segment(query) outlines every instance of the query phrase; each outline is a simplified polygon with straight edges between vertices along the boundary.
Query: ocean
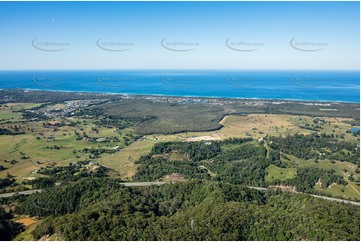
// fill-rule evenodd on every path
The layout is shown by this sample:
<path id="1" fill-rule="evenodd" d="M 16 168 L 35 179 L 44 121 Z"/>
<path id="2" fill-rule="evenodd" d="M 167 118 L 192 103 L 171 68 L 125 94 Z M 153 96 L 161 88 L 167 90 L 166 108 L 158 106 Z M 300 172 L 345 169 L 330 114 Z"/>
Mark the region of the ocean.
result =
<path id="1" fill-rule="evenodd" d="M 360 102 L 360 71 L 237 71 L 181 70 L 150 70 L 114 71 L 100 70 L 98 71 L 0 71 L 0 89 L 15 88 L 42 90 L 86 92 L 116 93 L 127 94 L 211 97 L 230 98 L 246 98 L 292 100 L 347 102 Z"/>

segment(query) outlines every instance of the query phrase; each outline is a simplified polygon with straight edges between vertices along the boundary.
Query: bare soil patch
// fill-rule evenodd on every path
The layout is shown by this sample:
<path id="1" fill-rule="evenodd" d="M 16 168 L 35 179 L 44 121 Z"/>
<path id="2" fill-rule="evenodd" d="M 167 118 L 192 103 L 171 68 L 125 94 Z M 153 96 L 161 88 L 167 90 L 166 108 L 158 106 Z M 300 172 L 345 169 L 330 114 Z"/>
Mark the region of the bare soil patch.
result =
<path id="1" fill-rule="evenodd" d="M 38 221 L 31 218 L 23 218 L 18 220 L 15 222 L 22 223 L 25 227 L 26 225 L 26 227 L 31 225 L 32 224 L 37 223 Z"/>
<path id="2" fill-rule="evenodd" d="M 173 173 L 170 175 L 166 175 L 163 179 L 162 177 L 162 181 L 167 182 L 180 182 L 188 180 L 184 178 L 184 176 L 178 173 Z"/>

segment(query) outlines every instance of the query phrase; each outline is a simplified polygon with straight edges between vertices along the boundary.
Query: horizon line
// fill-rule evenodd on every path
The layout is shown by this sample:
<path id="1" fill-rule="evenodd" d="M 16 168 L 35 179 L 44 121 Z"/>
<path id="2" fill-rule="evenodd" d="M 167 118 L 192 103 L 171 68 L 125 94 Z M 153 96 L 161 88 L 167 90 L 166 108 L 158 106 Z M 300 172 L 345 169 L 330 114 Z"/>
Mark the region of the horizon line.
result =
<path id="1" fill-rule="evenodd" d="M 207 71 L 356 71 L 360 72 L 360 69 L 266 69 L 262 68 L 258 69 L 239 69 L 231 68 L 227 69 L 223 68 L 215 68 L 211 69 L 205 68 L 197 68 L 199 69 L 191 68 L 178 68 L 180 69 L 167 68 L 163 69 L 159 68 L 137 68 L 139 69 L 131 68 L 124 69 L 118 68 L 120 69 L 0 69 L 0 71 L 167 71 L 165 70 L 174 71 L 200 71 L 198 70 Z"/>

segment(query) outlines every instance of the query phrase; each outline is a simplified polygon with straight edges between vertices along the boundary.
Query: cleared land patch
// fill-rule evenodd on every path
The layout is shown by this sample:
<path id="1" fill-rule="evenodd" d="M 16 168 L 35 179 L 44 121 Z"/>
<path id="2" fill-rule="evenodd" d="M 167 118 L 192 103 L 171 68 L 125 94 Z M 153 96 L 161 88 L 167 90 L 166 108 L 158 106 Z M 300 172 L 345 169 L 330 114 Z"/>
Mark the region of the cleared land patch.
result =
<path id="1" fill-rule="evenodd" d="M 280 168 L 272 164 L 266 169 L 267 175 L 265 178 L 265 180 L 269 182 L 277 180 L 282 181 L 295 178 L 296 174 L 296 168 Z"/>
<path id="2" fill-rule="evenodd" d="M 38 222 L 39 221 L 31 218 L 21 218 L 23 219 L 16 220 L 16 222 L 21 223 L 25 226 L 27 227 L 33 224 Z"/>

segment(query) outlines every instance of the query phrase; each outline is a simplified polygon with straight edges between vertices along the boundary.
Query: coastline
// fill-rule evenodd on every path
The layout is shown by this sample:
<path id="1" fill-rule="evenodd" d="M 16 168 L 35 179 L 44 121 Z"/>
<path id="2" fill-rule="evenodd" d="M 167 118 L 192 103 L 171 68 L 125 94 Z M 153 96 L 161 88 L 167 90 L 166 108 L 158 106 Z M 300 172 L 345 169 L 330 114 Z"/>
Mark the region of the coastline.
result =
<path id="1" fill-rule="evenodd" d="M 300 103 L 304 102 L 307 103 L 338 104 L 342 103 L 345 104 L 360 104 L 360 102 L 356 102 L 327 100 L 318 100 L 296 99 L 291 99 L 287 98 L 283 99 L 265 98 L 255 98 L 233 97 L 207 96 L 178 95 L 156 94 L 149 94 L 127 93 L 121 93 L 105 92 L 83 91 L 56 90 L 49 90 L 29 88 L 2 88 L 0 91 L 12 90 L 35 91 L 43 92 L 74 93 L 81 94 L 83 93 L 93 95 L 101 95 L 124 96 L 147 97 L 171 98 L 184 98 L 205 99 L 209 99 L 226 100 L 230 101 L 234 100 L 241 101 L 256 101 L 279 102 L 289 102 Z"/>

